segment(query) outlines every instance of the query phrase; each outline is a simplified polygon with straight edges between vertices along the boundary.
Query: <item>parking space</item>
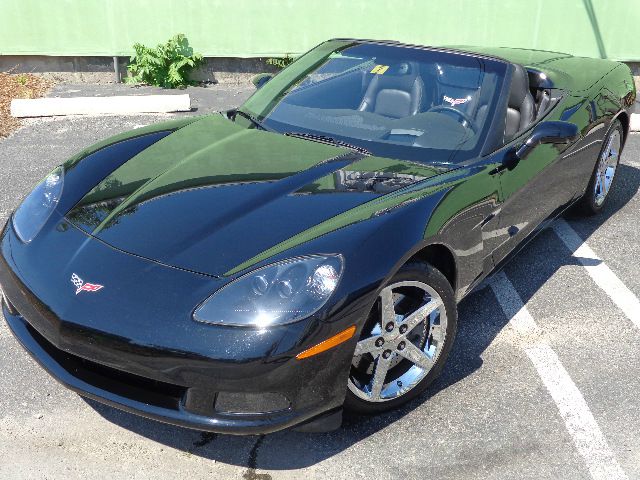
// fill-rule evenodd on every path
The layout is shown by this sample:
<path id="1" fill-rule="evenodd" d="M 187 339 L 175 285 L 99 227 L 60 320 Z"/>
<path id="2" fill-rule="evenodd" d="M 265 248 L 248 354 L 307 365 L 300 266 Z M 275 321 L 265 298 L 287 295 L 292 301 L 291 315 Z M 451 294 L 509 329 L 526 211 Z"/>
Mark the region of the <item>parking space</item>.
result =
<path id="1" fill-rule="evenodd" d="M 0 477 L 5 478 L 169 478 L 174 477 L 259 479 L 392 478 L 571 479 L 640 478 L 640 377 L 640 332 L 632 309 L 640 292 L 638 225 L 640 221 L 640 135 L 631 135 L 624 153 L 617 186 L 603 215 L 588 219 L 566 217 L 554 228 L 545 230 L 519 254 L 494 281 L 469 296 L 460 305 L 459 333 L 447 367 L 428 395 L 398 411 L 376 417 L 347 418 L 341 430 L 324 434 L 285 432 L 259 437 L 237 437 L 196 432 L 150 421 L 86 400 L 64 389 L 30 359 L 8 332 L 5 323 L 0 324 L 0 448 Z M 34 183 L 71 154 L 106 136 L 168 118 L 160 115 L 34 120 L 0 143 L 0 223 L 4 221 Z M 201 107 L 198 113 L 236 105 L 251 92 L 233 87 Z M 574 253 L 566 241 L 567 231 L 589 246 Z"/>

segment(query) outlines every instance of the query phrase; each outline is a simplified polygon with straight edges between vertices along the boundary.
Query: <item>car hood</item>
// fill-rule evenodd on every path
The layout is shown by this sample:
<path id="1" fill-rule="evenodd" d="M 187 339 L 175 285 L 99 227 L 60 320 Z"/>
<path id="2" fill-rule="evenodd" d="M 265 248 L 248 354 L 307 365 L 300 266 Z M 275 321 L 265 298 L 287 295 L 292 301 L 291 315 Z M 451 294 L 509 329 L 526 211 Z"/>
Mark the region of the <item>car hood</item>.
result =
<path id="1" fill-rule="evenodd" d="M 222 275 L 244 261 L 301 232 L 380 196 L 431 177 L 447 169 L 421 163 L 366 156 L 347 149 L 239 126 L 217 114 L 187 125 L 161 139 L 114 170 L 79 201 L 65 216 L 72 224 L 117 249 L 179 268 L 216 276 Z"/>

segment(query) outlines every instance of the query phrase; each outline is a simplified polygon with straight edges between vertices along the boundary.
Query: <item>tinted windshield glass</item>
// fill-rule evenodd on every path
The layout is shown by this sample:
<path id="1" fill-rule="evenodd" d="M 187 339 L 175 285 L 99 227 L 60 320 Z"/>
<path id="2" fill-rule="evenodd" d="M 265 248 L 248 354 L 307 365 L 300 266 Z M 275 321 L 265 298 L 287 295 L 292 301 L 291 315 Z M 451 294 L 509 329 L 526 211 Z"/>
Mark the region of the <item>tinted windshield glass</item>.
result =
<path id="1" fill-rule="evenodd" d="M 477 155 L 484 141 L 506 70 L 505 63 L 462 54 L 424 50 L 410 47 L 336 41 L 323 44 L 303 56 L 257 91 L 241 109 L 259 119 L 268 127 L 280 132 L 308 133 L 327 136 L 365 148 L 375 155 L 435 162 L 459 162 Z"/>

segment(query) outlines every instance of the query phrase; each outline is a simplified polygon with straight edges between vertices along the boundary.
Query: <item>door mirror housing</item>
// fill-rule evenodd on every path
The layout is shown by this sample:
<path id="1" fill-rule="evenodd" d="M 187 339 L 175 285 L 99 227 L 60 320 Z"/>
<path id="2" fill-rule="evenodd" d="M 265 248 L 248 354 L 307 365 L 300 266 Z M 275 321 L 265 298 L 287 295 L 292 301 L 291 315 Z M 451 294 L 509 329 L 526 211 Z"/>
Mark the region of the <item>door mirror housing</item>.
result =
<path id="1" fill-rule="evenodd" d="M 256 88 L 257 89 L 261 88 L 265 84 L 272 78 L 273 78 L 273 75 L 268 73 L 261 73 L 252 77 L 251 81 Z"/>
<path id="2" fill-rule="evenodd" d="M 575 124 L 563 121 L 545 121 L 536 125 L 529 137 L 521 146 L 516 149 L 515 155 L 518 160 L 522 160 L 539 145 L 544 144 L 568 144 L 577 139 L 578 135 L 578 128 Z"/>

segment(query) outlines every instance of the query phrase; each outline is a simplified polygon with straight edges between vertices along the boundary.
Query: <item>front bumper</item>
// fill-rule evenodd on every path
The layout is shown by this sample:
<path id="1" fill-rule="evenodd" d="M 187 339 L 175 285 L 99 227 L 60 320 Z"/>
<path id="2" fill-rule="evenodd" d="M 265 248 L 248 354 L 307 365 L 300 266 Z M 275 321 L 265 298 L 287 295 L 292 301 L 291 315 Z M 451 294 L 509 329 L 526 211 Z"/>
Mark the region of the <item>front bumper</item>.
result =
<path id="1" fill-rule="evenodd" d="M 207 416 L 194 413 L 185 408 L 185 400 L 188 389 L 173 385 L 156 382 L 112 369 L 64 352 L 56 348 L 39 334 L 20 315 L 11 315 L 3 301 L 3 313 L 12 332 L 26 350 L 48 373 L 65 386 L 83 396 L 125 411 L 163 422 L 198 430 L 237 434 L 255 434 L 270 433 L 296 425 L 310 418 L 323 415 L 325 406 L 303 412 L 287 409 L 280 412 L 253 414 L 214 414 Z"/>
<path id="2" fill-rule="evenodd" d="M 42 288 L 43 284 L 56 285 L 55 281 L 43 282 L 42 278 L 56 273 L 62 266 L 39 267 L 37 245 L 18 245 L 9 227 L 2 237 L 0 252 L 0 281 L 4 295 L 2 310 L 12 333 L 41 366 L 64 385 L 82 395 L 123 410 L 160 421 L 194 429 L 231 434 L 253 434 L 270 433 L 300 424 L 310 423 L 340 409 L 344 400 L 348 373 L 355 339 L 314 357 L 296 361 L 296 354 L 338 332 L 348 323 L 355 323 L 361 314 L 356 309 L 334 321 L 310 321 L 261 332 L 199 324 L 190 319 L 175 318 L 176 312 L 167 312 L 167 319 L 160 318 L 167 306 L 155 305 L 155 309 L 141 301 L 134 305 L 129 301 L 128 309 L 140 309 L 120 322 L 113 317 L 121 312 L 107 296 L 90 309 L 83 309 L 79 302 L 97 302 L 99 297 L 75 297 L 66 282 L 59 291 L 54 287 Z M 86 237 L 82 233 L 85 246 L 82 254 L 73 258 L 82 265 L 82 255 L 86 255 L 108 267 L 117 279 L 119 269 L 135 272 L 149 269 L 145 260 L 118 252 L 93 240 L 92 248 L 86 248 Z M 146 274 L 166 285 L 166 267 L 155 266 Z M 190 273 L 180 271 L 171 292 L 188 282 Z M 153 310 L 152 319 L 140 318 L 146 310 Z M 130 262 L 145 262 L 144 268 L 138 268 Z M 27 256 L 21 249 L 34 248 Z M 68 272 L 62 272 L 62 278 L 68 281 Z M 185 290 L 193 289 L 195 285 L 185 285 Z M 155 303 L 162 303 L 163 295 Z"/>

